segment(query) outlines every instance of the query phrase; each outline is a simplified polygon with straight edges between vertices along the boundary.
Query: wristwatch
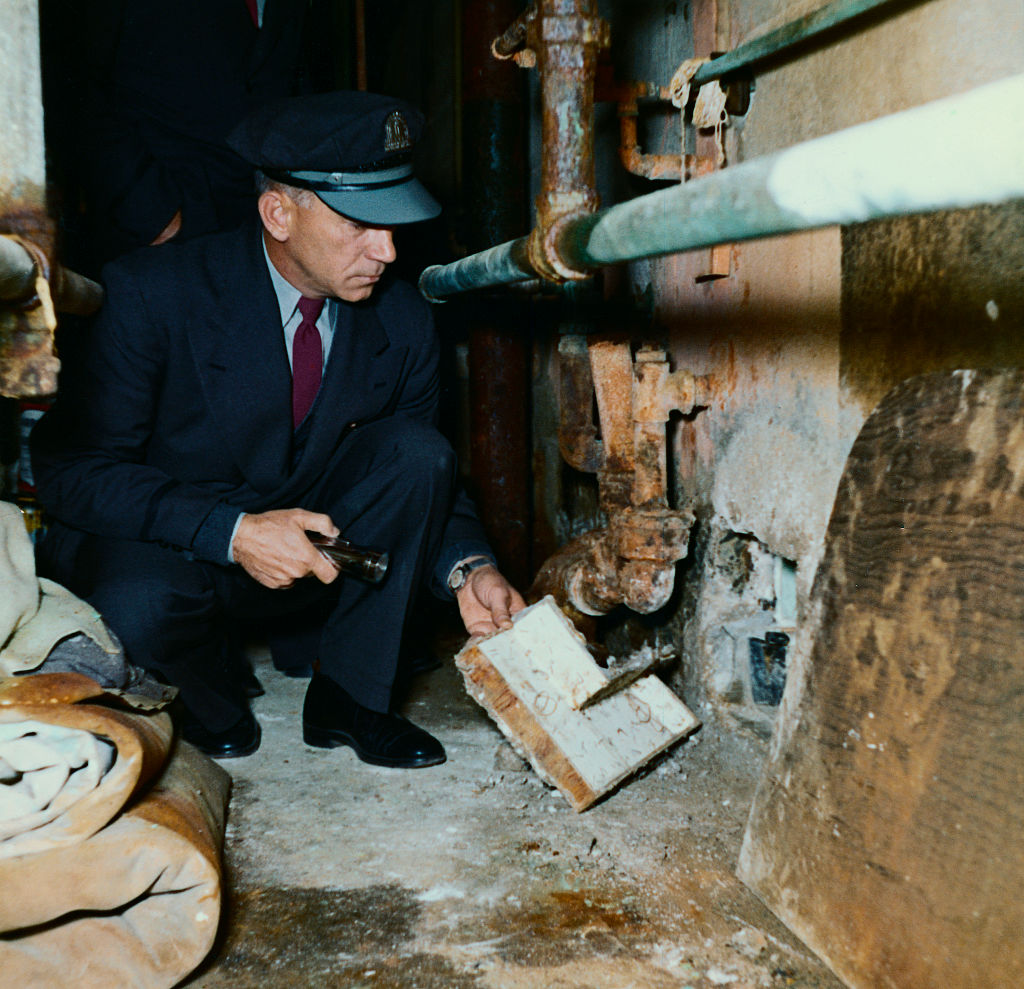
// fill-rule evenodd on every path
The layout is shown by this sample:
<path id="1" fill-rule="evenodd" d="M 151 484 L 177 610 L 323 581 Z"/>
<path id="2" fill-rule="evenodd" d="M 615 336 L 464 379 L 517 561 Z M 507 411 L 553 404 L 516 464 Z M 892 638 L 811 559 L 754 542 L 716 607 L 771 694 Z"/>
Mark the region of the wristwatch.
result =
<path id="1" fill-rule="evenodd" d="M 492 565 L 492 560 L 485 557 L 478 557 L 461 563 L 453 569 L 448 578 L 448 585 L 449 589 L 455 592 L 462 588 L 466 582 L 470 573 L 474 570 L 484 566 Z"/>

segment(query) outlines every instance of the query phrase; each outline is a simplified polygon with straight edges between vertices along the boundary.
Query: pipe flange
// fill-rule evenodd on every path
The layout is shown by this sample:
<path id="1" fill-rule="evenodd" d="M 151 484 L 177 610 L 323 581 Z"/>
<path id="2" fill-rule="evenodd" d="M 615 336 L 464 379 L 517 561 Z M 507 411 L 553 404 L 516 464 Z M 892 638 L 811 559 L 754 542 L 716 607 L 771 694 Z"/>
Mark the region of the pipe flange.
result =
<path id="1" fill-rule="evenodd" d="M 572 211 L 559 216 L 542 229 L 538 226 L 530 237 L 530 256 L 531 262 L 541 275 L 548 280 L 559 284 L 569 281 L 579 281 L 592 277 L 593 272 L 579 270 L 565 263 L 559 255 L 557 245 L 560 234 L 569 223 L 593 211 Z"/>

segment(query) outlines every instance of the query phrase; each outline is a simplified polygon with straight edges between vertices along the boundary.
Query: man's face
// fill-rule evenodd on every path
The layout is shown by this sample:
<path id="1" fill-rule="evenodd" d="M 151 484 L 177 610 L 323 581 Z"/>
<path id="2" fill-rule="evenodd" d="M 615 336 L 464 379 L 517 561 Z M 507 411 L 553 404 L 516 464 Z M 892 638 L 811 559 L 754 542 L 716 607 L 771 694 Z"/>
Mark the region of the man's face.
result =
<path id="1" fill-rule="evenodd" d="M 388 264 L 396 258 L 391 228 L 367 226 L 333 211 L 317 197 L 310 195 L 304 203 L 292 202 L 287 215 L 287 238 L 277 242 L 270 256 L 286 279 L 308 297 L 334 297 L 355 303 L 369 297 Z"/>

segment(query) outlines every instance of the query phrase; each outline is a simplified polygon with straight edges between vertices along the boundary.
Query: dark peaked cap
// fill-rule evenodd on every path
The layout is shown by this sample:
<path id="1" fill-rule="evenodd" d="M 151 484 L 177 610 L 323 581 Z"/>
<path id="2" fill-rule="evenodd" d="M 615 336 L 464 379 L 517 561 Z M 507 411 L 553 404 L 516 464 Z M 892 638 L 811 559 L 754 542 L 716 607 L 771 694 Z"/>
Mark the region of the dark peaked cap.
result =
<path id="1" fill-rule="evenodd" d="M 391 97 L 358 91 L 340 91 L 271 101 L 249 116 L 229 135 L 228 143 L 241 157 L 276 181 L 311 190 L 333 210 L 365 223 L 385 225 L 414 222 L 438 216 L 440 206 L 413 176 L 412 150 L 424 127 L 424 117 L 413 105 Z"/>

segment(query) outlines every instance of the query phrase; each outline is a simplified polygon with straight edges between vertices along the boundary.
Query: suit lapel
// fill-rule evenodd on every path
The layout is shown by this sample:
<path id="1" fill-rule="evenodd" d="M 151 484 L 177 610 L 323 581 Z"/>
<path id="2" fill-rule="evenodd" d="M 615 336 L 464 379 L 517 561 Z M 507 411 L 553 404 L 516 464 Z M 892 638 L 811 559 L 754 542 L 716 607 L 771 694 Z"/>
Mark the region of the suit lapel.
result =
<path id="1" fill-rule="evenodd" d="M 255 489 L 265 493 L 277 489 L 287 479 L 291 438 L 291 379 L 276 296 L 265 264 L 258 227 L 247 227 L 226 239 L 220 258 L 212 258 L 211 277 L 214 282 L 214 303 L 208 312 L 194 314 L 189 325 L 190 342 L 211 417 L 243 474 Z"/>

